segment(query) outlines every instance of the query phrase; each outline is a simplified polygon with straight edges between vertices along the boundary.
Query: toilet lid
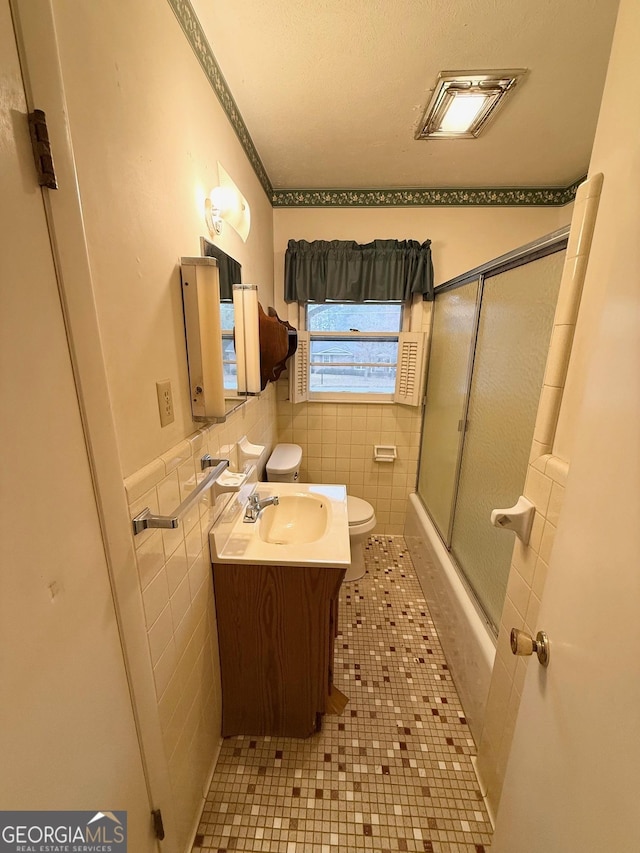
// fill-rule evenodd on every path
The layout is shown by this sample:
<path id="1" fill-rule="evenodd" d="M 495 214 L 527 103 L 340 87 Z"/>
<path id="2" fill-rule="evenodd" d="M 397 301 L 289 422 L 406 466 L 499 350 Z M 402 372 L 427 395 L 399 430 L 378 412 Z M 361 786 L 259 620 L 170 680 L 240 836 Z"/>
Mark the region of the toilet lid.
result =
<path id="1" fill-rule="evenodd" d="M 374 509 L 367 501 L 353 496 L 347 496 L 347 509 L 349 525 L 355 525 L 362 524 L 373 518 L 374 514 Z"/>

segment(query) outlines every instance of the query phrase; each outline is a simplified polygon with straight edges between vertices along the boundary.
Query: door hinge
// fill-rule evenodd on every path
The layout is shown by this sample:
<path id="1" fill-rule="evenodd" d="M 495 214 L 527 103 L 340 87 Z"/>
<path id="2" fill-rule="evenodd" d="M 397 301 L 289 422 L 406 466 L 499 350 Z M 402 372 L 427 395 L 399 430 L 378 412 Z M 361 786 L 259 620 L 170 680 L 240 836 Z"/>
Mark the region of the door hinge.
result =
<path id="1" fill-rule="evenodd" d="M 41 110 L 36 110 L 28 114 L 28 121 L 39 185 L 52 189 L 57 189 L 58 185 L 52 156 L 45 113 Z"/>
<path id="2" fill-rule="evenodd" d="M 160 809 L 156 809 L 151 812 L 152 816 L 155 835 L 157 839 L 162 841 L 165 837 L 162 814 Z"/>

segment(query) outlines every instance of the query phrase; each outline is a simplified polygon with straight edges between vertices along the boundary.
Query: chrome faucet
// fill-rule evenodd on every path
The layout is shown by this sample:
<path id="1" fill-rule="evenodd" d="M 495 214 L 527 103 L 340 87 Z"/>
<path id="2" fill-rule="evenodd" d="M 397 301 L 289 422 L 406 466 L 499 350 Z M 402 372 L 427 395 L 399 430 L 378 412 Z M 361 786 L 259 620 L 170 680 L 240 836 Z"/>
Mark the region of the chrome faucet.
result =
<path id="1" fill-rule="evenodd" d="M 254 492 L 249 497 L 249 501 L 245 510 L 244 519 L 243 518 L 244 523 L 254 523 L 257 521 L 261 511 L 266 507 L 270 505 L 279 505 L 279 500 L 278 496 L 271 496 L 260 499 L 260 496 Z"/>

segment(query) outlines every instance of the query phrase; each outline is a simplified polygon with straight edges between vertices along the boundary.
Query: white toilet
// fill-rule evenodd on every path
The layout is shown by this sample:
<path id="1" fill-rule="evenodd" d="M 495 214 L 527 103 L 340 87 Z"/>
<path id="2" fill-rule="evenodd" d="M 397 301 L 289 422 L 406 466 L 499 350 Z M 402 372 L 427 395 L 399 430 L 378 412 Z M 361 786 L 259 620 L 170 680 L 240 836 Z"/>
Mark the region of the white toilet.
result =
<path id="1" fill-rule="evenodd" d="M 353 496 L 348 496 L 347 501 L 351 555 L 351 564 L 346 573 L 344 580 L 348 582 L 360 579 L 365 573 L 364 551 L 363 544 L 375 527 L 376 521 L 374 509 L 367 501 Z M 299 478 L 302 455 L 302 449 L 298 444 L 277 444 L 266 465 L 267 478 L 269 482 L 296 482 Z"/>

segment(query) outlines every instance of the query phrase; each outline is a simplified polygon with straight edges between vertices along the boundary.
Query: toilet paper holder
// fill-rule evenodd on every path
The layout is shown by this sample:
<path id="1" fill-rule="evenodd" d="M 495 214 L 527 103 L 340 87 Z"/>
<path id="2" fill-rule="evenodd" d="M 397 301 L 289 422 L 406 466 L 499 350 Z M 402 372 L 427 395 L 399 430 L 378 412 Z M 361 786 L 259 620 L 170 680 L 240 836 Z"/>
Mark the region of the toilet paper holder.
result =
<path id="1" fill-rule="evenodd" d="M 510 530 L 514 532 L 524 545 L 528 545 L 532 526 L 536 508 L 526 497 L 520 496 L 516 504 L 508 508 L 494 509 L 491 513 L 490 521 L 492 525 L 499 529 Z"/>

